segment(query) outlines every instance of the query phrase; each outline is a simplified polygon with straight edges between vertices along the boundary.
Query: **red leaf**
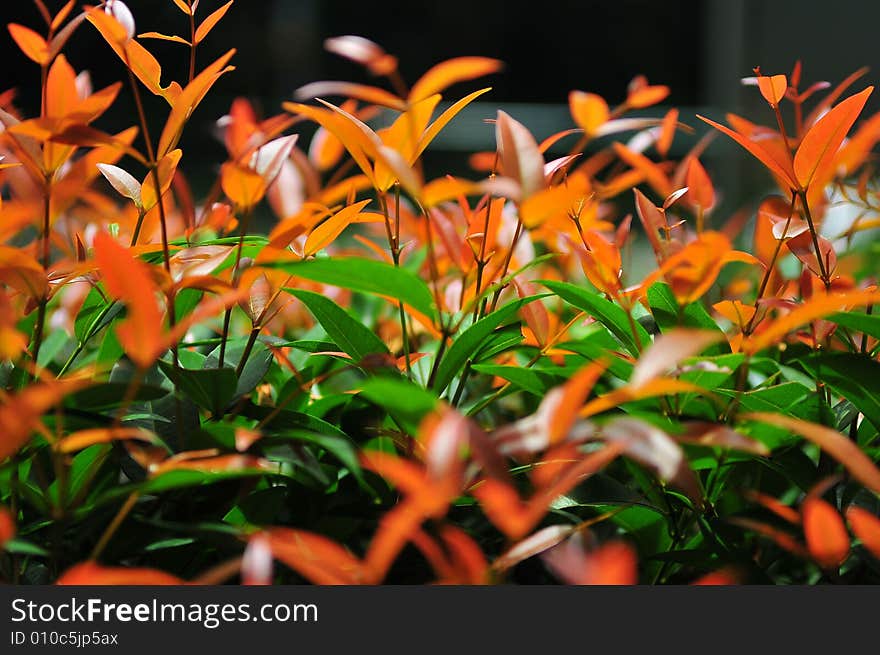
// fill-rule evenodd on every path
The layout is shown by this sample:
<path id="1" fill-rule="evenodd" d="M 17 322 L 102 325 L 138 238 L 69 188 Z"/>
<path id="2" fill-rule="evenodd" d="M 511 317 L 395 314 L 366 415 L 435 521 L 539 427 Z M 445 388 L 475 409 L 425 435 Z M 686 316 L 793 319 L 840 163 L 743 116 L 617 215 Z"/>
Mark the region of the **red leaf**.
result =
<path id="1" fill-rule="evenodd" d="M 861 541 L 863 546 L 876 558 L 880 559 L 880 518 L 865 510 L 856 506 L 850 506 L 846 512 L 846 516 L 854 533 Z"/>
<path id="2" fill-rule="evenodd" d="M 90 561 L 75 565 L 62 574 L 57 581 L 56 585 L 113 586 L 125 585 L 136 586 L 169 585 L 181 585 L 187 583 L 182 579 L 159 570 L 146 568 L 106 567 Z"/>
<path id="3" fill-rule="evenodd" d="M 801 509 L 803 528 L 809 552 L 814 560 L 821 566 L 827 569 L 839 567 L 848 556 L 850 545 L 850 540 L 842 518 L 835 508 L 820 498 L 814 497 L 808 497 L 803 503 Z"/>

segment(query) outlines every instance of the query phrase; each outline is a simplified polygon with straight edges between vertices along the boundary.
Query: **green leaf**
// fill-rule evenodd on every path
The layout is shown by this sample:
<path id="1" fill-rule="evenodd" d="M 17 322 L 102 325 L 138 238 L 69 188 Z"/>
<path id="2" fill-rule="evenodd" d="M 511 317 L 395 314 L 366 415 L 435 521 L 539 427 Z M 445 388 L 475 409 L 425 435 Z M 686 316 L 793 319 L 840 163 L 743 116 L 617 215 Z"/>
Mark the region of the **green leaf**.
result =
<path id="1" fill-rule="evenodd" d="M 880 364 L 866 356 L 852 353 L 824 353 L 799 360 L 800 365 L 810 374 L 823 382 L 835 392 L 848 400 L 867 417 L 876 428 L 880 429 Z"/>
<path id="2" fill-rule="evenodd" d="M 180 368 L 176 368 L 170 363 L 160 360 L 159 365 L 163 372 L 173 381 L 177 384 L 179 389 L 195 403 L 216 415 L 222 413 L 235 395 L 238 381 L 235 370 L 231 368 L 218 368 L 196 370 Z"/>
<path id="3" fill-rule="evenodd" d="M 79 409 L 92 411 L 112 408 L 119 406 L 126 397 L 130 384 L 121 382 L 107 382 L 92 386 L 87 389 L 71 394 L 66 399 L 68 405 Z M 160 387 L 144 384 L 139 386 L 136 393 L 130 400 L 134 402 L 151 401 L 165 396 L 169 391 Z"/>
<path id="4" fill-rule="evenodd" d="M 383 377 L 371 377 L 361 385 L 361 396 L 395 416 L 417 425 L 427 413 L 433 411 L 439 401 L 434 394 L 406 380 Z"/>
<path id="5" fill-rule="evenodd" d="M 831 321 L 843 327 L 860 332 L 876 338 L 880 338 L 880 316 L 876 315 L 871 315 L 861 312 L 840 312 L 829 315 L 825 320 Z"/>
<path id="6" fill-rule="evenodd" d="M 548 288 L 565 301 L 595 318 L 613 333 L 633 356 L 639 356 L 639 348 L 630 326 L 630 322 L 625 311 L 614 303 L 586 290 L 569 283 L 545 280 L 538 282 Z M 638 322 L 634 321 L 635 329 L 640 343 L 643 347 L 651 341 L 649 334 Z"/>
<path id="7" fill-rule="evenodd" d="M 472 369 L 487 375 L 498 376 L 508 381 L 515 386 L 520 388 L 539 397 L 543 397 L 549 389 L 561 383 L 559 378 L 537 371 L 517 366 L 507 366 L 487 364 L 473 364 Z"/>
<path id="8" fill-rule="evenodd" d="M 331 338 L 341 350 L 351 356 L 355 362 L 360 362 L 369 355 L 376 353 L 387 354 L 389 350 L 373 331 L 351 316 L 347 311 L 325 296 L 314 292 L 303 290 L 291 290 L 292 295 L 302 301 Z"/>
<path id="9" fill-rule="evenodd" d="M 394 298 L 410 306 L 417 311 L 430 317 L 436 317 L 436 308 L 430 291 L 425 283 L 412 272 L 378 261 L 352 257 L 343 258 L 322 258 L 302 261 L 269 263 L 261 265 L 279 268 L 297 277 L 349 289 L 358 292 Z"/>
<path id="10" fill-rule="evenodd" d="M 357 480 L 363 488 L 372 491 L 365 479 L 358 458 L 358 448 L 356 443 L 346 435 L 331 435 L 303 430 L 292 430 L 278 433 L 272 436 L 273 441 L 278 438 L 298 440 L 313 444 L 333 455 Z"/>
<path id="11" fill-rule="evenodd" d="M 460 373 L 469 359 L 473 358 L 482 346 L 484 342 L 501 324 L 515 316 L 522 306 L 539 298 L 540 296 L 532 297 L 511 301 L 487 316 L 478 321 L 459 334 L 443 358 L 437 370 L 434 388 L 439 393 L 443 392 L 456 375 Z"/>
<path id="12" fill-rule="evenodd" d="M 647 299 L 653 315 L 661 331 L 667 331 L 676 327 L 687 327 L 721 332 L 720 328 L 707 312 L 701 303 L 695 302 L 681 308 L 678 303 L 669 285 L 663 282 L 658 282 L 649 287 L 647 294 Z M 729 351 L 725 340 L 712 346 L 705 351 L 708 355 L 721 354 Z"/>

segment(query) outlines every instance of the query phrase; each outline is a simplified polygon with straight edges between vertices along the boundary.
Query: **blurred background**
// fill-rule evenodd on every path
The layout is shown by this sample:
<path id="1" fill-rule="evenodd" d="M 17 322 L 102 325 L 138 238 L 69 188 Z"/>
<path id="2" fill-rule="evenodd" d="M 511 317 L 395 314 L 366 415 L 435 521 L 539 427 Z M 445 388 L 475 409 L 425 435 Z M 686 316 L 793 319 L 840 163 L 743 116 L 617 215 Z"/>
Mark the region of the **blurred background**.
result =
<path id="1" fill-rule="evenodd" d="M 198 53 L 201 67 L 232 46 L 237 48 L 237 71 L 223 78 L 196 114 L 183 143 L 188 171 L 221 163 L 224 152 L 212 135 L 212 122 L 224 114 L 235 96 L 248 96 L 266 116 L 280 112 L 280 103 L 306 82 L 328 79 L 374 82 L 361 67 L 322 50 L 326 37 L 355 33 L 370 38 L 400 58 L 402 73 L 410 83 L 437 61 L 460 55 L 485 55 L 504 60 L 507 69 L 485 82 L 495 89 L 460 115 L 432 146 L 428 164 L 435 174 L 465 171 L 467 153 L 494 147 L 493 129 L 483 121 L 501 107 L 532 129 L 538 139 L 572 126 L 567 106 L 568 90 L 577 89 L 599 93 L 613 105 L 623 99 L 627 82 L 642 73 L 653 83 L 669 85 L 673 91 L 666 104 L 681 107 L 681 120 L 701 130 L 696 111 L 720 120 L 727 111 L 742 113 L 762 123 L 773 119 L 754 87 L 742 87 L 739 80 L 759 64 L 766 74 L 789 73 L 796 59 L 803 61 L 803 88 L 820 79 L 835 83 L 863 65 L 873 69 L 853 90 L 877 81 L 880 70 L 875 34 L 880 18 L 880 3 L 861 0 L 640 0 L 555 0 L 538 3 L 515 0 L 385 0 L 381 3 L 345 0 L 238 0 Z M 5 32 L 0 42 L 1 88 L 18 87 L 17 105 L 30 116 L 38 110 L 39 68 L 25 58 Z M 66 52 L 77 70 L 89 69 L 98 88 L 120 77 L 122 65 L 87 24 L 73 38 Z M 709 169 L 726 177 L 724 186 L 727 197 L 769 180 L 731 144 L 720 139 L 709 149 Z M 170 0 L 126 0 L 136 18 L 138 31 L 188 35 L 188 21 Z M 165 80 L 185 78 L 186 46 L 150 40 L 145 43 L 164 65 Z M 2 0 L 0 13 L 3 23 L 20 22 L 43 32 L 42 20 L 30 0 Z M 134 123 L 130 95 L 123 91 L 116 107 L 100 126 L 119 130 Z M 158 132 L 167 109 L 161 101 L 150 103 L 149 112 Z M 201 0 L 198 13 L 202 18 L 221 5 L 223 0 Z M 446 97 L 459 97 L 484 81 L 452 88 Z M 673 155 L 684 153 L 690 141 L 677 137 Z M 53 13 L 64 4 L 64 0 L 44 0 Z M 661 117 L 666 107 L 654 107 L 648 113 Z M 880 108 L 879 93 L 869 109 Z M 198 192 L 203 181 L 192 180 Z"/>

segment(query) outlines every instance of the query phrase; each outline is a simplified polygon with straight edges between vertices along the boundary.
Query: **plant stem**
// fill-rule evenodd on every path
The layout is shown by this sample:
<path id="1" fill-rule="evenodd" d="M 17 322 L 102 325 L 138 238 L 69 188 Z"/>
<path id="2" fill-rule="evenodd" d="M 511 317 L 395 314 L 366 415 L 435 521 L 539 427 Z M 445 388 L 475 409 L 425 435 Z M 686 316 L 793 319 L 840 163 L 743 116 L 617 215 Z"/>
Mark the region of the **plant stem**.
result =
<path id="1" fill-rule="evenodd" d="M 830 290 L 831 284 L 830 275 L 822 256 L 819 245 L 818 236 L 809 205 L 806 190 L 802 190 L 797 193 L 800 196 L 804 214 L 808 224 L 821 278 L 825 286 L 826 290 Z"/>
<path id="2" fill-rule="evenodd" d="M 101 536 L 90 556 L 89 560 L 97 560 L 100 556 L 122 523 L 134 507 L 139 499 L 140 495 L 138 491 L 134 491 L 128 497 Z"/>

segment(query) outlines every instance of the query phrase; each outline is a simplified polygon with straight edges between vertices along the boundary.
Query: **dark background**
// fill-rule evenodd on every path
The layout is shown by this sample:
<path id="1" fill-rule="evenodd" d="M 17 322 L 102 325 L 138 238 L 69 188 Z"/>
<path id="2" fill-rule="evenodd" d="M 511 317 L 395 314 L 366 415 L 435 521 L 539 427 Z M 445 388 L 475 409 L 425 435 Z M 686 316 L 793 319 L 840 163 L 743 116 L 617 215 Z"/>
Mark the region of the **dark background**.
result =
<path id="1" fill-rule="evenodd" d="M 359 66 L 323 51 L 324 38 L 352 33 L 373 39 L 400 58 L 403 75 L 410 83 L 433 64 L 456 55 L 486 55 L 504 60 L 506 70 L 490 79 L 494 91 L 461 115 L 433 145 L 429 165 L 439 173 L 463 167 L 464 153 L 493 147 L 493 131 L 482 121 L 502 107 L 531 128 L 539 139 L 572 125 L 566 106 L 568 90 L 579 89 L 600 93 L 613 104 L 623 98 L 627 82 L 638 73 L 673 88 L 668 103 L 682 108 L 681 120 L 698 127 L 693 114 L 699 111 L 718 119 L 727 111 L 743 112 L 759 120 L 772 120 L 754 89 L 741 87 L 739 80 L 759 64 L 766 73 L 788 73 L 797 57 L 804 63 L 804 85 L 822 79 L 835 83 L 864 64 L 876 69 L 854 91 L 877 79 L 876 25 L 880 24 L 880 4 L 856 0 L 596 0 L 452 0 L 434 1 L 392 0 L 355 2 L 348 0 L 238 0 L 198 53 L 201 67 L 232 46 L 239 49 L 234 61 L 239 69 L 221 80 L 195 116 L 183 141 L 188 169 L 197 169 L 201 163 L 219 164 L 224 154 L 210 132 L 213 121 L 225 113 L 236 94 L 251 98 L 265 114 L 274 114 L 297 87 L 314 80 L 343 79 L 369 83 L 375 81 Z M 5 32 L 0 40 L 0 89 L 18 87 L 18 105 L 31 116 L 38 107 L 38 67 L 25 58 Z M 66 52 L 77 70 L 89 68 L 98 88 L 121 77 L 121 64 L 88 24 L 76 33 Z M 168 0 L 128 0 L 140 32 L 153 31 L 188 36 L 187 18 Z M 729 177 L 747 185 L 756 167 L 742 162 L 735 148 L 719 140 L 712 148 L 710 166 L 728 168 Z M 186 46 L 149 40 L 146 44 L 164 65 L 164 80 L 185 78 Z M 19 22 L 42 31 L 42 21 L 30 0 L 0 0 L 2 23 Z M 136 122 L 127 90 L 100 127 L 120 130 Z M 151 97 L 148 109 L 157 134 L 168 107 Z M 202 19 L 223 3 L 219 0 L 202 0 L 197 17 Z M 451 89 L 448 97 L 460 96 L 478 83 Z M 673 155 L 687 148 L 687 139 L 677 139 Z M 52 12 L 64 4 L 62 0 L 45 0 Z M 874 97 L 871 108 L 880 109 L 880 101 Z M 651 111 L 662 116 L 663 107 Z"/>

